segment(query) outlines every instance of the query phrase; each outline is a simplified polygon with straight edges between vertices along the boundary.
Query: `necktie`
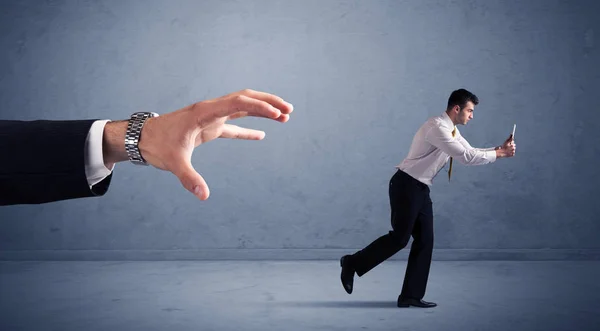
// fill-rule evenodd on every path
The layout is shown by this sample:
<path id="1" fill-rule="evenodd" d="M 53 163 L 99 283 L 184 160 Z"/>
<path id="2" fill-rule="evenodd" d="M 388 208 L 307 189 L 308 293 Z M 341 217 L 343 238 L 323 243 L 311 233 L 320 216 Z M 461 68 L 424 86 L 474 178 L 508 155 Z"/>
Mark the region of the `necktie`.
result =
<path id="1" fill-rule="evenodd" d="M 449 182 L 450 180 L 452 171 L 453 159 L 454 158 L 450 157 L 450 162 L 448 174 Z M 452 137 L 455 137 L 456 133 L 456 128 L 455 126 L 452 132 Z"/>

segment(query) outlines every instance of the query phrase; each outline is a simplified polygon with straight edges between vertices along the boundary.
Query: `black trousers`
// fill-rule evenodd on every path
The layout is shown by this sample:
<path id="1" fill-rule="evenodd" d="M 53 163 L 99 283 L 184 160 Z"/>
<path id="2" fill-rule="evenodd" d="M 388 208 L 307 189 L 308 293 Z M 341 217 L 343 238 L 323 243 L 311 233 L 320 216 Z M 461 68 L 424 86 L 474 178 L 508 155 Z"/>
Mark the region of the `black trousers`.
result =
<path id="1" fill-rule="evenodd" d="M 409 241 L 411 234 L 413 239 L 402 289 L 401 296 L 422 299 L 425 293 L 431 262 L 434 236 L 433 229 L 433 219 L 432 202 L 429 195 L 430 191 L 428 186 L 418 181 L 399 169 L 389 181 L 389 194 L 391 210 L 391 225 L 393 230 L 377 239 L 363 249 L 353 254 L 350 261 L 360 277 L 405 247 Z"/>

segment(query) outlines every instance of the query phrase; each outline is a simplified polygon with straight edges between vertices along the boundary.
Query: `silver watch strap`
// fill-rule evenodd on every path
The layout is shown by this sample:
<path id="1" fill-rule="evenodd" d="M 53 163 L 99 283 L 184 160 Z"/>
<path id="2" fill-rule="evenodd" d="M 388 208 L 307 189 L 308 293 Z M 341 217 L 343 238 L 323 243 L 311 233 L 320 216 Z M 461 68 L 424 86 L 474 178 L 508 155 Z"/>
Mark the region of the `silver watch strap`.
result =
<path id="1" fill-rule="evenodd" d="M 128 126 L 126 131 L 125 142 L 125 147 L 130 161 L 137 165 L 149 165 L 146 161 L 142 156 L 139 149 L 139 143 L 141 136 L 141 132 L 144 124 L 147 119 L 158 116 L 158 113 L 146 112 L 137 112 L 132 114 L 128 122 Z"/>

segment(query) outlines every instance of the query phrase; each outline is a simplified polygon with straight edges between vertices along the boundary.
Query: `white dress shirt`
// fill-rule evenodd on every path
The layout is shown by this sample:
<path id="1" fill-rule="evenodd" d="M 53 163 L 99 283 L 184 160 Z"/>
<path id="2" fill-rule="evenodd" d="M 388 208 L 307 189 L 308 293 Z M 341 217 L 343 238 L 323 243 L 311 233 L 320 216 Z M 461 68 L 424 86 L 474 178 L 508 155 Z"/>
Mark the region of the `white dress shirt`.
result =
<path id="1" fill-rule="evenodd" d="M 452 132 L 455 126 L 445 111 L 442 115 L 429 118 L 419 129 L 414 137 L 407 157 L 396 167 L 423 183 L 431 186 L 434 178 L 451 157 L 465 165 L 481 165 L 490 163 L 496 161 L 496 154 L 494 147 L 485 149 L 477 148 L 473 148 L 461 135 L 457 128 L 455 137 L 452 136 Z"/>
<path id="2" fill-rule="evenodd" d="M 103 133 L 105 125 L 110 120 L 100 120 L 94 122 L 91 127 L 86 140 L 84 153 L 85 157 L 85 171 L 88 183 L 90 188 L 100 182 L 108 176 L 109 176 L 114 168 L 114 164 L 111 169 L 106 168 L 103 157 Z"/>

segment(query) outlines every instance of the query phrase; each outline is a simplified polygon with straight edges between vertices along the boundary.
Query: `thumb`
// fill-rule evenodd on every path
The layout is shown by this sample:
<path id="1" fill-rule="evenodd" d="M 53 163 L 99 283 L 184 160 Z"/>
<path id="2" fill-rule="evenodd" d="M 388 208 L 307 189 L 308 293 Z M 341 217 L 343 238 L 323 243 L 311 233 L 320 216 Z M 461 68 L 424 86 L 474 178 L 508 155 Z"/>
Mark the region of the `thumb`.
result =
<path id="1" fill-rule="evenodd" d="M 201 200 L 205 200 L 209 198 L 210 192 L 207 184 L 201 175 L 195 170 L 190 161 L 187 160 L 180 163 L 179 167 L 173 172 L 179 179 L 184 188 L 193 194 Z"/>

